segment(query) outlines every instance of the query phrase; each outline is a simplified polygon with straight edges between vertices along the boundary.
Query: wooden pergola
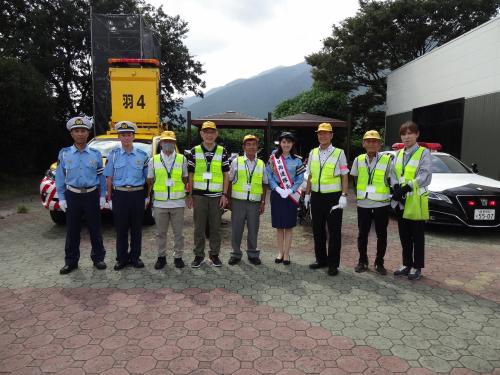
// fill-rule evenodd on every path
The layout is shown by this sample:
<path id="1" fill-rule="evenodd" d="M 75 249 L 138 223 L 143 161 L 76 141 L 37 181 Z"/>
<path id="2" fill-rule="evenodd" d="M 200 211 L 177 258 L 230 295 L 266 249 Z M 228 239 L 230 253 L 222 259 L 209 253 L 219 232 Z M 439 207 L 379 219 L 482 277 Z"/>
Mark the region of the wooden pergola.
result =
<path id="1" fill-rule="evenodd" d="M 264 148 L 269 156 L 271 152 L 271 135 L 273 130 L 286 130 L 307 129 L 316 130 L 319 124 L 326 122 L 330 123 L 334 128 L 347 128 L 348 141 L 347 146 L 350 142 L 350 122 L 346 121 L 327 117 L 310 114 L 305 112 L 273 120 L 271 111 L 268 114 L 267 119 L 261 119 L 233 111 L 229 111 L 193 119 L 191 117 L 191 112 L 187 111 L 187 142 L 188 148 L 192 147 L 191 143 L 192 137 L 192 125 L 200 128 L 204 121 L 212 121 L 216 124 L 217 128 L 234 129 L 260 129 L 264 130 Z M 347 155 L 349 150 L 346 150 Z"/>

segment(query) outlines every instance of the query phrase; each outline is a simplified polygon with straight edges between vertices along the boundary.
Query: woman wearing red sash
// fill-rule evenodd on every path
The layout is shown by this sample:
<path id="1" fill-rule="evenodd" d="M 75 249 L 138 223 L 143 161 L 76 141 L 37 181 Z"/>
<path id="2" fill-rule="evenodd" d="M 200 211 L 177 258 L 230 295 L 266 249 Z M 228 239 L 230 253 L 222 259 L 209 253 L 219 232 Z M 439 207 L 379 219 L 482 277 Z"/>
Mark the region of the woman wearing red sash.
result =
<path id="1" fill-rule="evenodd" d="M 297 213 L 297 208 L 299 196 L 297 192 L 304 179 L 305 168 L 300 157 L 295 154 L 295 138 L 293 134 L 289 132 L 283 132 L 279 137 L 279 144 L 276 152 L 272 154 L 266 167 L 271 193 L 271 208 L 272 226 L 277 229 L 277 234 L 278 254 L 275 260 L 276 263 L 290 264 L 290 258 L 289 254 L 291 246 L 293 229 L 296 225 Z"/>

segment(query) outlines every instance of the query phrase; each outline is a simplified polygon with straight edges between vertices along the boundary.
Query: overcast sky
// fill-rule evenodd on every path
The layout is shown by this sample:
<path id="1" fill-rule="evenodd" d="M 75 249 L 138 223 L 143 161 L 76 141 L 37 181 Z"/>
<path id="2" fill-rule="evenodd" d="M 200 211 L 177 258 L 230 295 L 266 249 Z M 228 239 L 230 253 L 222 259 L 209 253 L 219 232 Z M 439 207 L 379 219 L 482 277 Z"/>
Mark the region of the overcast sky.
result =
<path id="1" fill-rule="evenodd" d="M 320 50 L 322 46 L 322 40 L 331 34 L 332 26 L 347 17 L 355 15 L 358 8 L 358 0 L 147 0 L 156 7 L 162 4 L 164 11 L 170 15 L 179 15 L 183 20 L 188 22 L 189 33 L 185 42 L 193 56 L 203 64 L 206 73 L 203 77 L 207 85 L 206 90 L 223 85 L 238 78 L 248 78 L 262 71 L 278 66 L 288 66 L 296 64 L 304 60 L 304 56 Z"/>

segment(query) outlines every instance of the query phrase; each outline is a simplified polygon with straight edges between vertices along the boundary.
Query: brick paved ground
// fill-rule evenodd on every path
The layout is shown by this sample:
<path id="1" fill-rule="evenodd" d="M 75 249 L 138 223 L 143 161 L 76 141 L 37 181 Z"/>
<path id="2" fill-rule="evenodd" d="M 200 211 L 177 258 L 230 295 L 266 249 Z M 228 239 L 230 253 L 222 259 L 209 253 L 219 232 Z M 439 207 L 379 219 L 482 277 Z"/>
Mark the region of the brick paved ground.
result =
<path id="1" fill-rule="evenodd" d="M 83 231 L 81 269 L 65 277 L 57 273 L 63 262 L 64 228 L 54 225 L 36 199 L 24 203 L 31 209 L 27 215 L 16 214 L 3 203 L 0 224 L 0 374 L 172 374 L 296 374 L 307 373 L 334 374 L 355 373 L 376 374 L 397 373 L 430 374 L 435 372 L 459 374 L 474 373 L 500 373 L 500 231 L 474 231 L 452 228 L 428 228 L 426 266 L 422 281 L 395 280 L 392 276 L 381 277 L 372 272 L 357 274 L 351 270 L 356 262 L 356 220 L 352 202 L 344 216 L 342 265 L 339 277 L 329 278 L 323 270 L 314 272 L 306 267 L 312 260 L 312 233 L 309 227 L 296 228 L 291 267 L 274 264 L 274 231 L 270 226 L 269 212 L 264 215 L 260 243 L 263 253 L 263 266 L 255 267 L 244 261 L 238 266 L 215 269 L 206 264 L 200 269 L 174 269 L 171 257 L 165 271 L 154 271 L 154 227 L 145 228 L 143 258 L 147 268 L 113 272 L 114 246 L 113 230 L 109 219 L 104 224 L 108 271 L 93 270 L 89 257 L 88 235 Z M 396 223 L 391 222 L 386 266 L 392 270 L 401 262 Z M 186 261 L 192 261 L 192 218 L 186 214 Z M 230 231 L 227 224 L 223 229 L 224 235 L 222 258 L 227 263 Z M 374 239 L 372 233 L 370 254 L 373 255 Z"/>

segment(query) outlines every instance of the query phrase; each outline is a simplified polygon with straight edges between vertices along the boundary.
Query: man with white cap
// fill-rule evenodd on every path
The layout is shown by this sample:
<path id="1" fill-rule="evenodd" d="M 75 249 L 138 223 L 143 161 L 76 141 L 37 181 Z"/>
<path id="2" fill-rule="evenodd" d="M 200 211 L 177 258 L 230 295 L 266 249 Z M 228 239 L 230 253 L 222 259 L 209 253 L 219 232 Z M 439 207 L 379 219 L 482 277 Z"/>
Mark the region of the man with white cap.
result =
<path id="1" fill-rule="evenodd" d="M 151 190 L 154 190 L 154 199 L 153 203 L 156 226 L 156 238 L 158 257 L 154 267 L 156 269 L 161 269 L 165 267 L 166 263 L 166 257 L 167 235 L 169 224 L 171 224 L 174 238 L 174 264 L 176 268 L 183 268 L 185 265 L 182 258 L 184 247 L 184 237 L 183 233 L 185 204 L 185 185 L 188 179 L 187 160 L 183 154 L 176 152 L 176 134 L 172 131 L 164 131 L 160 136 L 160 140 L 161 152 L 150 159 L 148 167 L 148 197 L 151 197 Z"/>
<path id="2" fill-rule="evenodd" d="M 137 127 L 134 123 L 127 121 L 120 121 L 115 124 L 115 129 L 121 142 L 121 147 L 113 149 L 108 156 L 104 174 L 107 178 L 107 200 L 112 199 L 112 206 L 116 231 L 116 243 L 117 261 L 114 267 L 115 270 L 121 270 L 129 264 L 136 268 L 143 268 L 144 264 L 140 258 L 142 242 L 142 224 L 145 208 L 150 203 L 145 194 L 144 186 L 147 175 L 148 154 L 133 144 Z M 130 230 L 130 247 L 128 236 Z"/>
<path id="3" fill-rule="evenodd" d="M 75 143 L 71 146 L 63 148 L 59 153 L 56 174 L 56 188 L 58 196 L 60 209 L 66 213 L 67 231 L 65 249 L 65 265 L 60 270 L 60 274 L 67 274 L 78 268 L 78 264 L 80 256 L 80 235 L 82 223 L 82 217 L 85 217 L 89 230 L 91 242 L 91 258 L 96 269 L 105 269 L 106 265 L 104 261 L 105 251 L 102 238 L 100 209 L 104 206 L 105 202 L 106 187 L 103 172 L 102 157 L 99 151 L 88 147 L 87 142 L 93 121 L 85 116 L 77 116 L 68 120 L 66 126 Z"/>
<path id="4" fill-rule="evenodd" d="M 343 209 L 347 207 L 348 175 L 349 171 L 346 158 L 343 150 L 335 147 L 331 144 L 333 137 L 333 130 L 330 123 L 320 123 L 316 132 L 318 138 L 319 146 L 310 152 L 307 165 L 308 177 L 305 200 L 306 207 L 311 202 L 311 208 L 316 261 L 308 266 L 313 269 L 328 267 L 328 274 L 335 277 L 338 273 L 338 268 L 340 263 L 342 215 Z M 328 228 L 328 252 L 326 246 L 327 238 L 326 228 Z"/>
<path id="5" fill-rule="evenodd" d="M 369 130 L 364 135 L 362 144 L 367 153 L 360 155 L 354 160 L 350 173 L 354 178 L 356 189 L 357 200 L 358 230 L 359 230 L 357 242 L 359 254 L 358 264 L 355 268 L 355 272 L 364 272 L 368 270 L 368 260 L 367 249 L 368 237 L 372 221 L 375 221 L 375 228 L 377 236 L 377 250 L 375 262 L 375 270 L 382 275 L 386 275 L 387 272 L 384 266 L 384 257 L 386 252 L 387 242 L 388 210 L 391 195 L 390 190 L 390 182 L 392 158 L 392 154 L 380 154 L 382 140 L 379 133 L 375 130 Z"/>

